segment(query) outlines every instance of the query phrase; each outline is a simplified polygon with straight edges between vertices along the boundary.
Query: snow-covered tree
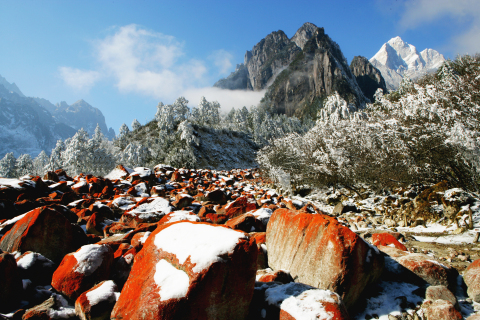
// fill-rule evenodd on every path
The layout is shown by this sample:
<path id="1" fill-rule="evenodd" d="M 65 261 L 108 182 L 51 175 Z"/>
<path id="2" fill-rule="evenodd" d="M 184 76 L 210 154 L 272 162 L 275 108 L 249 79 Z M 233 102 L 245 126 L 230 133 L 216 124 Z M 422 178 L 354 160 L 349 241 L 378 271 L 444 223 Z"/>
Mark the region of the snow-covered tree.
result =
<path id="1" fill-rule="evenodd" d="M 131 125 L 133 131 L 134 131 L 138 130 L 141 126 L 141 125 L 137 119 L 134 119 Z"/>
<path id="2" fill-rule="evenodd" d="M 17 172 L 17 176 L 20 177 L 25 176 L 23 175 L 33 174 L 33 161 L 30 155 L 28 154 L 22 154 L 17 158 L 16 162 Z"/>
<path id="3" fill-rule="evenodd" d="M 44 150 L 42 150 L 38 156 L 33 160 L 33 174 L 39 176 L 43 176 L 46 171 L 50 170 L 49 166 L 50 162 L 50 160 L 48 156 Z"/>
<path id="4" fill-rule="evenodd" d="M 0 177 L 12 178 L 16 177 L 16 159 L 14 156 L 13 152 L 10 152 L 5 155 L 0 161 Z"/>
<path id="5" fill-rule="evenodd" d="M 75 175 L 85 170 L 89 165 L 89 161 L 90 161 L 87 147 L 89 140 L 88 134 L 82 127 L 71 139 L 67 139 L 65 146 L 66 146 L 65 150 L 62 154 L 62 158 L 65 168 L 70 175 Z"/>
<path id="6" fill-rule="evenodd" d="M 58 140 L 55 147 L 52 151 L 50 156 L 50 160 L 48 168 L 48 170 L 53 171 L 58 169 L 62 169 L 64 165 L 64 160 L 62 156 L 63 152 L 66 150 L 66 146 L 63 140 Z"/>

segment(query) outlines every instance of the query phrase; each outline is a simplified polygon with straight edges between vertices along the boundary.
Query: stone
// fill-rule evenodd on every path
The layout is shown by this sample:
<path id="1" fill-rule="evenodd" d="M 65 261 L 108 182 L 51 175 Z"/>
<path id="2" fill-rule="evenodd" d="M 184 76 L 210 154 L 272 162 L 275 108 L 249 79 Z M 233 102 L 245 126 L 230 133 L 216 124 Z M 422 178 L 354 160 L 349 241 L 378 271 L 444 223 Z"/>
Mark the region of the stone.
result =
<path id="1" fill-rule="evenodd" d="M 440 300 L 444 300 L 448 301 L 454 305 L 456 309 L 460 311 L 460 307 L 458 303 L 458 301 L 456 297 L 447 287 L 442 285 L 437 285 L 439 286 L 431 286 L 427 287 L 425 297 L 426 300 L 432 300 L 430 301 Z"/>
<path id="2" fill-rule="evenodd" d="M 17 221 L 13 227 L 0 240 L 0 249 L 4 251 L 11 252 L 17 251 L 22 252 L 32 251 L 37 252 L 56 263 L 59 263 L 67 253 L 74 251 L 79 247 L 78 239 L 76 239 L 76 232 L 74 228 L 63 214 L 49 207 L 41 207 L 28 212 L 24 217 Z M 79 242 L 84 242 L 84 238 Z"/>
<path id="3" fill-rule="evenodd" d="M 20 277 L 19 277 L 17 265 L 14 256 L 10 254 L 6 253 L 0 253 L 0 312 L 4 312 L 7 313 L 13 310 L 14 308 L 20 300 L 20 296 L 22 289 L 22 282 Z"/>
<path id="4" fill-rule="evenodd" d="M 372 244 L 378 247 L 379 246 L 392 246 L 400 250 L 407 251 L 407 248 L 401 243 L 392 235 L 388 233 L 376 233 L 372 235 Z"/>
<path id="5" fill-rule="evenodd" d="M 97 283 L 109 279 L 111 268 L 113 261 L 113 250 L 107 245 L 92 244 L 83 246 L 78 250 L 65 256 L 53 275 L 51 285 L 56 291 L 63 294 L 72 300 L 76 300 L 82 293 L 91 288 Z"/>
<path id="6" fill-rule="evenodd" d="M 459 320 L 463 319 L 461 314 L 454 306 L 450 301 L 442 300 L 438 300 L 432 301 L 427 299 L 422 305 L 423 312 L 426 319 L 445 320 Z"/>
<path id="7" fill-rule="evenodd" d="M 17 260 L 18 271 L 21 279 L 30 279 L 34 285 L 49 285 L 51 282 L 53 274 L 56 268 L 56 264 L 52 261 L 39 253 L 28 251 L 21 255 Z"/>
<path id="8" fill-rule="evenodd" d="M 227 221 L 224 225 L 236 230 L 240 230 L 248 233 L 249 232 L 257 231 L 258 232 L 265 232 L 266 226 L 259 220 L 253 215 L 249 213 L 245 213 Z"/>
<path id="9" fill-rule="evenodd" d="M 254 240 L 249 238 L 245 233 L 218 226 L 202 223 L 182 221 L 159 226 L 146 241 L 142 250 L 137 254 L 129 277 L 111 314 L 111 319 L 246 319 L 252 297 L 255 280 L 257 250 Z"/>
<path id="10" fill-rule="evenodd" d="M 75 310 L 62 295 L 53 293 L 50 298 L 49 298 L 42 303 L 32 308 L 26 310 L 25 314 L 23 315 L 22 319 L 27 320 L 32 319 L 30 320 L 45 319 L 47 320 L 52 319 L 63 319 L 75 317 Z"/>
<path id="11" fill-rule="evenodd" d="M 261 272 L 260 275 L 258 270 L 257 273 L 257 280 L 255 281 L 264 282 L 272 282 L 274 281 L 279 282 L 285 284 L 294 281 L 292 277 L 289 272 L 284 270 L 280 270 L 274 271 L 270 269 L 267 269 L 268 271 L 262 274 Z"/>
<path id="12" fill-rule="evenodd" d="M 467 293 L 470 298 L 475 302 L 480 303 L 480 259 L 477 259 L 470 264 L 463 275 L 465 284 L 467 285 Z"/>
<path id="13" fill-rule="evenodd" d="M 331 290 L 338 293 L 347 307 L 352 306 L 359 297 L 366 286 L 378 280 L 382 272 L 384 261 L 379 252 L 368 244 L 364 240 L 349 229 L 343 226 L 335 219 L 326 215 L 298 213 L 285 209 L 278 209 L 273 214 L 267 226 L 267 231 L 268 265 L 275 270 L 283 269 L 288 270 L 296 281 L 314 286 L 318 288 Z"/>
<path id="14" fill-rule="evenodd" d="M 107 281 L 103 281 L 81 294 L 75 302 L 75 312 L 78 317 L 83 320 L 108 320 L 118 297 L 120 293 L 114 281 L 109 280 Z"/>

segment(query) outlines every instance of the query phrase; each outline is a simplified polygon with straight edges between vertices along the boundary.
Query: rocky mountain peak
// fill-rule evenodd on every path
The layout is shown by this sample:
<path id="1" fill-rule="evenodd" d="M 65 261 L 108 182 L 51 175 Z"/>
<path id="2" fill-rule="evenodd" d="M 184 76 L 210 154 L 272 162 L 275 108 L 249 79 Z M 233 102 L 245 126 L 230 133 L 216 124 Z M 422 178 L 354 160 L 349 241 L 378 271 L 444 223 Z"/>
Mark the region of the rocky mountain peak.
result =
<path id="1" fill-rule="evenodd" d="M 374 95 L 377 89 L 380 88 L 385 92 L 387 91 L 386 84 L 384 79 L 379 70 L 370 63 L 368 59 L 362 56 L 355 56 L 352 61 L 350 65 L 350 69 L 355 77 L 358 84 L 364 95 L 372 102 L 374 101 Z"/>
<path id="2" fill-rule="evenodd" d="M 308 22 L 306 22 L 299 28 L 295 34 L 291 39 L 292 41 L 296 43 L 296 45 L 302 49 L 303 49 L 306 42 L 311 38 L 318 27 L 312 23 Z"/>

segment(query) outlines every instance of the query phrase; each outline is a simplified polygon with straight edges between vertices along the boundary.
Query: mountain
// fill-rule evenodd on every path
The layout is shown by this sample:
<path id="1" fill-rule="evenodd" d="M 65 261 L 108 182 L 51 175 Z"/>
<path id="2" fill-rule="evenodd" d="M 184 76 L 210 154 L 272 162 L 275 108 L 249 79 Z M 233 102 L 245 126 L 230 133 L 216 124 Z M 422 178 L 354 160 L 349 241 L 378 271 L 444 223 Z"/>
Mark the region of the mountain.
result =
<path id="1" fill-rule="evenodd" d="M 66 124 L 57 122 L 49 111 L 37 103 L 34 99 L 22 96 L 0 84 L 0 156 L 2 157 L 9 152 L 14 152 L 15 156 L 26 153 L 35 156 L 43 150 L 48 152 L 55 147 L 56 141 L 60 139 L 64 140 L 74 135 L 77 131 Z"/>
<path id="2" fill-rule="evenodd" d="M 431 49 L 426 49 L 420 52 L 412 45 L 405 42 L 398 36 L 391 39 L 381 47 L 381 48 L 370 60 L 373 66 L 379 69 L 386 82 L 388 91 L 397 89 L 404 76 L 407 76 L 411 79 L 415 79 L 432 72 L 442 65 L 445 60 L 444 56 L 435 50 Z"/>
<path id="3" fill-rule="evenodd" d="M 0 85 L 3 85 L 7 91 L 13 92 L 17 94 L 21 97 L 25 97 L 25 96 L 20 90 L 15 83 L 9 83 L 5 78 L 0 75 Z"/>
<path id="4" fill-rule="evenodd" d="M 306 42 L 303 48 L 296 54 L 295 58 L 276 78 L 265 94 L 265 100 L 270 101 L 277 113 L 283 113 L 289 116 L 295 115 L 300 116 L 307 114 L 313 115 L 318 105 L 322 102 L 324 98 L 336 92 L 349 103 L 361 106 L 368 101 L 359 86 L 339 46 L 325 33 L 323 28 L 317 28 L 310 39 Z"/>
<path id="5" fill-rule="evenodd" d="M 356 79 L 357 83 L 365 96 L 372 102 L 374 101 L 374 95 L 377 89 L 380 88 L 385 92 L 387 91 L 385 80 L 382 76 L 380 71 L 371 64 L 367 58 L 360 56 L 355 56 L 350 65 L 350 69 Z"/>
<path id="6" fill-rule="evenodd" d="M 327 96 L 337 91 L 341 96 L 349 102 L 361 106 L 373 98 L 373 94 L 377 88 L 385 88 L 385 83 L 381 74 L 366 58 L 356 60 L 350 68 L 337 43 L 324 33 L 324 29 L 307 22 L 300 27 L 292 38 L 288 38 L 284 32 L 280 30 L 269 34 L 245 54 L 244 63 L 237 65 L 236 70 L 227 77 L 216 82 L 213 86 L 225 89 L 236 90 L 251 90 L 255 91 L 266 90 L 264 101 L 270 101 L 275 112 L 289 115 L 303 116 L 307 113 L 314 113 L 317 106 Z"/>
<path id="7" fill-rule="evenodd" d="M 270 33 L 245 54 L 244 63 L 237 65 L 236 70 L 226 78 L 217 81 L 213 86 L 224 89 L 237 90 L 250 90 L 259 91 L 265 89 L 272 83 L 278 74 L 286 68 L 303 48 L 304 44 L 308 41 L 317 27 L 310 23 L 305 23 L 290 40 L 282 30 Z"/>

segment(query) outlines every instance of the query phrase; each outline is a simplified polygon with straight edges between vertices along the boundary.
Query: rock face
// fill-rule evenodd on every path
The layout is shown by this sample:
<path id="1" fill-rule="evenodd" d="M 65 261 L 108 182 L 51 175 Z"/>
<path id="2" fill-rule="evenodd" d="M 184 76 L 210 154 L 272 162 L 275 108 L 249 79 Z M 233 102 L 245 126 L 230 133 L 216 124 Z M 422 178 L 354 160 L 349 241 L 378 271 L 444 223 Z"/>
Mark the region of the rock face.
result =
<path id="1" fill-rule="evenodd" d="M 324 98 L 336 92 L 350 104 L 361 106 L 367 101 L 356 81 L 339 46 L 325 33 L 323 28 L 317 28 L 313 36 L 305 45 L 303 49 L 295 58 L 286 69 L 281 72 L 269 88 L 265 96 L 272 104 L 277 113 L 283 113 L 289 116 L 294 115 L 301 116 L 316 111 Z"/>
<path id="2" fill-rule="evenodd" d="M 306 43 L 314 34 L 317 28 L 317 26 L 311 23 L 307 22 L 302 25 L 291 39 L 299 48 L 303 49 Z"/>
<path id="3" fill-rule="evenodd" d="M 203 223 L 187 222 L 183 221 L 160 226 L 150 235 L 141 251 L 136 255 L 134 264 L 129 277 L 112 312 L 111 319 L 246 319 L 250 302 L 252 298 L 255 280 L 257 252 L 255 241 L 242 232 L 235 231 L 221 226 L 215 226 Z"/>
<path id="4" fill-rule="evenodd" d="M 404 76 L 408 76 L 411 80 L 435 71 L 445 60 L 443 55 L 432 49 L 425 49 L 419 53 L 414 46 L 405 42 L 400 37 L 396 37 L 391 39 L 381 47 L 381 48 L 370 60 L 373 66 L 379 69 L 386 83 L 388 90 L 396 90 Z"/>
<path id="5" fill-rule="evenodd" d="M 350 65 L 350 69 L 355 77 L 357 82 L 357 83 L 365 96 L 367 98 L 372 102 L 374 102 L 374 95 L 377 89 L 380 88 L 386 93 L 387 89 L 385 81 L 380 71 L 369 62 L 367 58 L 360 56 L 355 56 L 352 61 Z"/>
<path id="6" fill-rule="evenodd" d="M 339 294 L 347 307 L 352 306 L 367 285 L 376 281 L 380 276 L 383 266 L 383 257 L 356 234 L 349 229 L 343 226 L 336 220 L 325 215 L 297 213 L 287 209 L 278 209 L 273 214 L 267 226 L 267 234 L 268 262 L 270 267 L 275 270 L 283 269 L 288 270 L 296 281 L 322 289 L 328 289 Z"/>
<path id="7" fill-rule="evenodd" d="M 19 251 L 23 253 L 29 251 L 37 252 L 54 262 L 59 263 L 66 254 L 75 250 L 78 248 L 74 230 L 71 224 L 62 213 L 47 207 L 41 207 L 28 212 L 23 218 L 16 222 L 12 229 L 5 234 L 0 240 L 0 249 L 9 252 Z"/>
<path id="8" fill-rule="evenodd" d="M 480 302 L 480 260 L 475 260 L 467 269 L 464 275 L 464 280 L 468 288 L 467 292 L 470 298 L 476 302 Z"/>

